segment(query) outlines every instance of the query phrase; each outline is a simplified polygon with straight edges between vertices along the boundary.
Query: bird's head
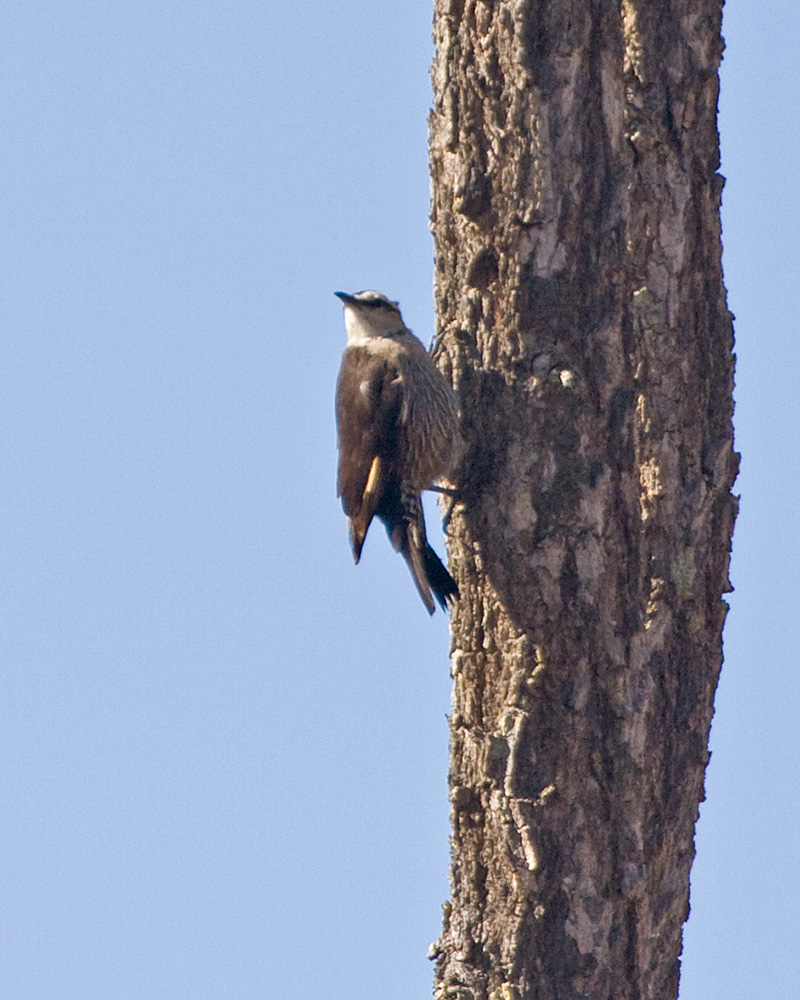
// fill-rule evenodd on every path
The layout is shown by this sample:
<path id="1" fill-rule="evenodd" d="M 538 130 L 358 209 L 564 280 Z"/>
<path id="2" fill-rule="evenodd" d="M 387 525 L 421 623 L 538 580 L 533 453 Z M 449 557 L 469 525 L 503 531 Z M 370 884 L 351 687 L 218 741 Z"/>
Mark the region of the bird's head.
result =
<path id="1" fill-rule="evenodd" d="M 341 292 L 334 293 L 343 301 L 345 321 L 349 342 L 384 336 L 404 330 L 405 326 L 397 303 L 389 299 L 384 295 L 372 289 L 352 294 Z"/>

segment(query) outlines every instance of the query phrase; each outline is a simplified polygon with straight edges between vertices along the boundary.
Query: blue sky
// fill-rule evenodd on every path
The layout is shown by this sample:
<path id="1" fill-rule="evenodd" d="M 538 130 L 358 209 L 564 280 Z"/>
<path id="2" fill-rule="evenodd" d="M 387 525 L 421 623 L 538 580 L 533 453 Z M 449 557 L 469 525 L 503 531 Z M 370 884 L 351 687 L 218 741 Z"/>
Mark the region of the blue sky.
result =
<path id="1" fill-rule="evenodd" d="M 248 2 L 6 2 L 0 12 L 0 85 L 3 95 L 0 300 L 4 319 L 0 459 L 0 755 L 0 994 L 10 1000 L 219 1000 L 223 998 L 403 998 L 430 995 L 432 969 L 425 957 L 447 895 L 447 629 L 443 614 L 429 621 L 400 561 L 377 532 L 355 570 L 334 488 L 333 386 L 345 335 L 335 289 L 380 288 L 401 301 L 407 321 L 426 342 L 433 328 L 426 141 L 431 8 L 427 2 L 275 6 Z M 737 444 L 743 456 L 730 614 L 686 934 L 682 1000 L 791 996 L 800 972 L 797 573 L 797 321 L 800 119 L 796 113 L 800 12 L 786 0 L 757 6 L 734 0 L 726 7 L 722 103 L 725 269 L 737 335 Z"/>

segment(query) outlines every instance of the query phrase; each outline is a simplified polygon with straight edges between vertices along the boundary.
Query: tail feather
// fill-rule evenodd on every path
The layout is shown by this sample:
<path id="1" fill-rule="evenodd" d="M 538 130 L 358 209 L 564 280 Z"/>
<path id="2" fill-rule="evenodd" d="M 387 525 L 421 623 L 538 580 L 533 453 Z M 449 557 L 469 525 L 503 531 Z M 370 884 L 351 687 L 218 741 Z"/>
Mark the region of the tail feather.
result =
<path id="1" fill-rule="evenodd" d="M 457 584 L 432 547 L 426 542 L 425 561 L 428 582 L 433 593 L 443 610 L 447 610 L 448 606 L 458 600 L 460 596 Z"/>
<path id="2" fill-rule="evenodd" d="M 419 594 L 430 615 L 435 611 L 434 596 L 444 610 L 459 597 L 457 584 L 427 540 L 424 519 L 420 498 L 415 496 L 404 498 L 399 516 L 386 520 L 386 526 L 394 548 L 404 556 Z"/>
<path id="3" fill-rule="evenodd" d="M 417 525 L 412 524 L 407 527 L 404 547 L 400 550 L 408 565 L 418 591 L 430 615 L 436 610 L 431 593 L 430 583 L 427 572 L 427 562 L 425 548 L 427 541 L 424 536 L 420 539 Z"/>

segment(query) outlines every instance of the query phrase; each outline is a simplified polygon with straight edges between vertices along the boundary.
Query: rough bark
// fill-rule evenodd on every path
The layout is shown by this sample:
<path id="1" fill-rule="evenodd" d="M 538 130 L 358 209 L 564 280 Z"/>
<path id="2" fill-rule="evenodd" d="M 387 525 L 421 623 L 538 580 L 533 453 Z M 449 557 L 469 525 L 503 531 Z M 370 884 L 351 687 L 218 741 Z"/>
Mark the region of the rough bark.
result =
<path id="1" fill-rule="evenodd" d="M 732 447 L 732 325 L 721 274 L 717 109 L 722 0 L 436 0 L 431 155 L 440 361 L 460 391 L 468 451 L 460 479 L 465 498 L 450 522 L 450 554 L 463 597 L 453 618 L 451 738 L 452 892 L 436 954 L 436 996 L 470 1000 L 674 998 L 677 994 L 682 926 L 688 914 L 689 876 L 722 646 L 737 459 Z"/>

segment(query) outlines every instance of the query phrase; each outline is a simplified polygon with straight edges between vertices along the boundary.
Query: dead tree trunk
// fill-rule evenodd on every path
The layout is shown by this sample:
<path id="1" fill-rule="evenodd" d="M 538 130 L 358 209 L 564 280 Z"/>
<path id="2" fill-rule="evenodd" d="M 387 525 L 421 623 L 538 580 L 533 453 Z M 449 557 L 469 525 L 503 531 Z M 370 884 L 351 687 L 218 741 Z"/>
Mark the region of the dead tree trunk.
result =
<path id="1" fill-rule="evenodd" d="M 451 745 L 452 893 L 437 951 L 436 996 L 476 1000 L 673 999 L 677 994 L 682 925 L 687 916 L 694 829 L 708 757 L 707 741 L 721 659 L 737 458 L 732 448 L 732 327 L 721 274 L 717 106 L 722 0 L 436 0 L 431 155 L 441 361 L 460 391 L 468 452 L 461 477 L 465 501 L 451 520 L 450 551 L 462 598 L 453 620 Z"/>

